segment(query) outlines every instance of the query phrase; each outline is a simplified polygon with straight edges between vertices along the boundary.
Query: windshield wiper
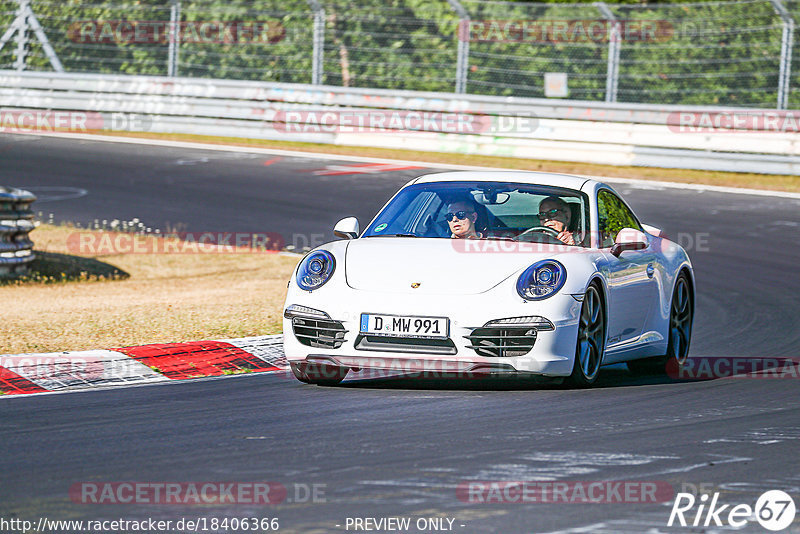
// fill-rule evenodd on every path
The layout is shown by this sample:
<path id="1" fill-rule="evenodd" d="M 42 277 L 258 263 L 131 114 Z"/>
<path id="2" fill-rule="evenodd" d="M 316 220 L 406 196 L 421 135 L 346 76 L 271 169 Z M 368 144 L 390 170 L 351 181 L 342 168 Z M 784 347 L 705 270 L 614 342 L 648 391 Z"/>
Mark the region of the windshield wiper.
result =
<path id="1" fill-rule="evenodd" d="M 414 234 L 402 233 L 398 233 L 394 234 L 385 234 L 366 236 L 369 237 L 409 237 L 414 238 L 421 237 L 419 236 Z"/>
<path id="2" fill-rule="evenodd" d="M 512 238 L 507 236 L 485 236 L 487 237 L 483 237 L 480 239 L 493 240 L 516 241 Z"/>

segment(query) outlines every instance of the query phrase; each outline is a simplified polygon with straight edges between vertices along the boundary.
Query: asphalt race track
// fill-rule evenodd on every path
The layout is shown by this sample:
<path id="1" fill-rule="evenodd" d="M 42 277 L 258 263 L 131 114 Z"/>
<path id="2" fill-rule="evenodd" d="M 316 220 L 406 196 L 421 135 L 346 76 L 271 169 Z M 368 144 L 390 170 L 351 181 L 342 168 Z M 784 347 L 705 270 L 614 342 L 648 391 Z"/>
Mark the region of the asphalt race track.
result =
<path id="1" fill-rule="evenodd" d="M 426 381 L 397 379 L 327 388 L 308 386 L 282 375 L 253 375 L 114 390 L 3 399 L 0 403 L 0 517 L 28 519 L 145 519 L 277 517 L 284 532 L 346 532 L 347 518 L 411 517 L 412 527 L 418 518 L 450 518 L 454 532 L 727 532 L 728 527 L 667 528 L 673 498 L 657 503 L 478 503 L 460 499 L 459 484 L 471 481 L 652 481 L 682 491 L 720 492 L 720 502 L 753 504 L 765 490 L 778 489 L 800 498 L 800 411 L 797 378 L 750 378 L 676 382 L 655 377 L 635 378 L 617 366 L 604 371 L 599 388 L 579 390 L 509 381 Z M 42 197 L 34 206 L 59 220 L 140 219 L 153 228 L 179 225 L 189 231 L 280 232 L 290 243 L 332 238 L 332 226 L 341 216 L 356 215 L 364 225 L 396 189 L 423 170 L 384 171 L 358 163 L 82 141 L 29 136 L 0 136 L 1 184 L 27 188 Z M 692 357 L 797 357 L 800 344 L 800 200 L 633 186 L 616 186 L 644 221 L 662 228 L 688 249 L 695 268 L 698 290 Z M 278 482 L 288 489 L 286 501 L 272 505 L 79 504 L 70 500 L 70 486 L 86 481 L 189 482 Z M 753 518 L 742 531 L 765 532 Z M 800 517 L 787 531 L 800 533 Z M 317 484 L 316 500 L 305 491 Z"/>

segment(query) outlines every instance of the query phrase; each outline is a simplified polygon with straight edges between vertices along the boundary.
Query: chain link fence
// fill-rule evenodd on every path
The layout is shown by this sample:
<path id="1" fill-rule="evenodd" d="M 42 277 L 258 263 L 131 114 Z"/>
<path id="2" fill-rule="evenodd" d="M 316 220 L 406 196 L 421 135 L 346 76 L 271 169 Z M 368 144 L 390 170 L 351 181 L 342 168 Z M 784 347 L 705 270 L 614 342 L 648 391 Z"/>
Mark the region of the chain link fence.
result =
<path id="1" fill-rule="evenodd" d="M 137 74 L 263 81 L 526 97 L 555 97 L 595 101 L 774 108 L 800 107 L 800 53 L 793 26 L 800 15 L 800 0 L 761 0 L 660 4 L 583 3 L 579 4 L 507 2 L 472 0 L 232 0 L 112 1 L 0 0 L 0 70 L 61 70 L 79 73 Z"/>

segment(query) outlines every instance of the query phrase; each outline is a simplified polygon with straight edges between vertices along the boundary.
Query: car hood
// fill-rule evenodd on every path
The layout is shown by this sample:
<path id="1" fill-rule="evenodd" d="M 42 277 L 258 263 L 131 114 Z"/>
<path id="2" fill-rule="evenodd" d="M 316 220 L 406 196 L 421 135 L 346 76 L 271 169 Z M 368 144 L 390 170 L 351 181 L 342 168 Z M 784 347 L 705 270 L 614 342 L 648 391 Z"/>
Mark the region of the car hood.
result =
<path id="1" fill-rule="evenodd" d="M 537 261 L 576 251 L 575 247 L 480 240 L 457 240 L 429 238 L 371 237 L 357 239 L 349 242 L 346 250 L 345 269 L 347 284 L 354 289 L 419 294 L 475 294 L 485 292 Z M 411 284 L 420 284 L 415 289 Z"/>

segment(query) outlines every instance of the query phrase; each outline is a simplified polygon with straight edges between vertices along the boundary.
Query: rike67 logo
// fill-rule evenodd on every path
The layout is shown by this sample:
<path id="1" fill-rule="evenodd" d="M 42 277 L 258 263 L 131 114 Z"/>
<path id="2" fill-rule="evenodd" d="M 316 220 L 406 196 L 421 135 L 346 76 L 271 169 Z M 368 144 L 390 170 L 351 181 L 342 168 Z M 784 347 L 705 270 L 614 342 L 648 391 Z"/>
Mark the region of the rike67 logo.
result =
<path id="1" fill-rule="evenodd" d="M 692 493 L 678 493 L 673 504 L 667 526 L 697 527 L 722 526 L 730 526 L 736 528 L 742 528 L 752 521 L 756 521 L 764 528 L 771 531 L 779 531 L 788 528 L 794 520 L 796 513 L 796 506 L 791 496 L 780 490 L 770 490 L 759 496 L 754 506 L 747 504 L 719 504 L 719 493 L 714 493 L 710 500 L 708 494 L 703 494 L 696 498 Z"/>

